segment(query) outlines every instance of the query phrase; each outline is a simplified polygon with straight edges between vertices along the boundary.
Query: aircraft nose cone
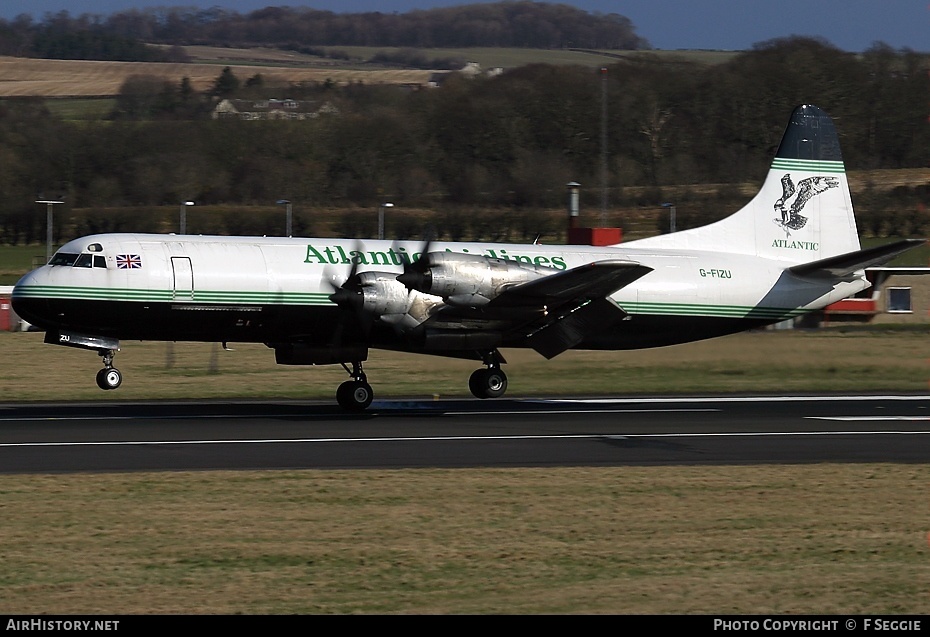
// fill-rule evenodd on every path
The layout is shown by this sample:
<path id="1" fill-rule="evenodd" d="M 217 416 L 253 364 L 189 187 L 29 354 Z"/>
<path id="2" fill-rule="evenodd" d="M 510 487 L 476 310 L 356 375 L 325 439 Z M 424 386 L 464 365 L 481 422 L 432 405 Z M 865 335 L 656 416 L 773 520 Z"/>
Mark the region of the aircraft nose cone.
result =
<path id="1" fill-rule="evenodd" d="M 42 327 L 46 327 L 51 321 L 48 301 L 43 290 L 42 282 L 44 278 L 35 271 L 25 275 L 15 284 L 11 297 L 11 304 L 15 313 L 28 323 Z"/>

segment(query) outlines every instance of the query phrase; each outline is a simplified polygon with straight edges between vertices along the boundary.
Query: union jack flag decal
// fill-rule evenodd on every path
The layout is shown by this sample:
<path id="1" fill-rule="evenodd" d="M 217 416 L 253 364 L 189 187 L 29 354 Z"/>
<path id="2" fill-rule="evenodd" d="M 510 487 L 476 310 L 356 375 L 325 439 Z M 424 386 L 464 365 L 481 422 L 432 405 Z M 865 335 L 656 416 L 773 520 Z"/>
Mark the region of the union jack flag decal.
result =
<path id="1" fill-rule="evenodd" d="M 136 254 L 128 255 L 116 255 L 116 264 L 118 269 L 131 269 L 142 268 L 142 261 L 141 256 Z"/>

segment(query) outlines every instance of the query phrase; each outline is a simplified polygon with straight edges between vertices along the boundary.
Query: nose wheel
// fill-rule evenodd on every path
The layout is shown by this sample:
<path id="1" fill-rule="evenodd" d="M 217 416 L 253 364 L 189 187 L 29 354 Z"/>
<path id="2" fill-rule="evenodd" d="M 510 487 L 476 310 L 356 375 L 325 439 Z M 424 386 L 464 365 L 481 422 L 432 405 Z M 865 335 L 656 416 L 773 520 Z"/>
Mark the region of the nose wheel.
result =
<path id="1" fill-rule="evenodd" d="M 99 387 L 104 390 L 110 390 L 118 388 L 121 384 L 122 380 L 121 372 L 115 368 L 106 368 L 98 371 L 96 378 L 96 382 Z"/>
<path id="2" fill-rule="evenodd" d="M 96 375 L 96 382 L 99 388 L 105 390 L 110 390 L 118 388 L 121 384 L 122 380 L 121 372 L 112 365 L 114 354 L 113 350 L 105 350 L 100 352 L 104 366 Z"/>

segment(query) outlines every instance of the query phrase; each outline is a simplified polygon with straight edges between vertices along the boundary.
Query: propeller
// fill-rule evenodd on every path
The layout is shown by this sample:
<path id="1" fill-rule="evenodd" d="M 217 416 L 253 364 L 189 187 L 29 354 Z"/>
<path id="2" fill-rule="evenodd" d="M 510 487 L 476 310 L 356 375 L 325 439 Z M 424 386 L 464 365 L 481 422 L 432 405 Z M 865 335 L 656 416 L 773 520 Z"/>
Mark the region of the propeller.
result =
<path id="1" fill-rule="evenodd" d="M 358 274 L 359 260 L 353 258 L 348 277 L 341 284 L 337 284 L 338 275 L 331 272 L 328 268 L 324 270 L 324 281 L 332 290 L 329 299 L 345 312 L 351 313 L 365 334 L 369 331 L 373 318 L 367 315 L 363 308 L 364 301 L 361 280 Z M 357 241 L 354 246 L 356 252 L 360 252 L 362 247 L 361 241 Z M 342 324 L 340 321 L 340 333 Z"/>
<path id="2" fill-rule="evenodd" d="M 357 274 L 359 266 L 358 260 L 353 258 L 349 274 L 341 284 L 336 283 L 338 276 L 327 267 L 324 271 L 324 282 L 334 291 L 329 295 L 330 300 L 338 305 L 342 305 L 346 303 L 354 303 L 353 299 L 361 293 L 360 279 Z M 361 242 L 355 242 L 356 253 L 360 248 Z"/>
<path id="3" fill-rule="evenodd" d="M 430 247 L 434 241 L 432 231 L 424 242 L 419 252 L 420 256 L 419 260 L 408 262 L 404 262 L 403 269 L 403 273 L 397 276 L 397 281 L 401 283 L 410 290 L 416 290 L 421 291 L 428 290 L 431 284 L 431 280 L 429 254 Z"/>

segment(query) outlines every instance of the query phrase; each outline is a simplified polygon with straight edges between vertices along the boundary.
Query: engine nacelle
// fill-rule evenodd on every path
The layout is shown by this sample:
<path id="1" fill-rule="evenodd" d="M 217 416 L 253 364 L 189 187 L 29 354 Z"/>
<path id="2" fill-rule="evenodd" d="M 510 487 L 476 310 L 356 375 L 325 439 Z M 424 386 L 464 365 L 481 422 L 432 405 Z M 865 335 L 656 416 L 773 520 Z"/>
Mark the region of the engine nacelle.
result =
<path id="1" fill-rule="evenodd" d="M 397 275 L 392 273 L 369 271 L 358 274 L 360 280 L 362 299 L 362 308 L 366 311 L 377 315 L 392 314 L 406 314 L 412 302 L 410 292 L 405 286 L 396 280 Z"/>
<path id="2" fill-rule="evenodd" d="M 556 269 L 483 256 L 448 252 L 434 252 L 427 255 L 429 267 L 425 272 L 407 272 L 397 279 L 414 290 L 440 297 L 451 305 L 472 307 L 484 305 L 510 287 L 556 273 Z"/>
<path id="3" fill-rule="evenodd" d="M 416 327 L 426 320 L 431 314 L 443 304 L 440 298 L 409 289 L 398 281 L 395 273 L 368 271 L 359 274 L 362 301 L 361 306 L 363 310 L 377 316 L 383 321 L 393 325 L 402 331 Z"/>

